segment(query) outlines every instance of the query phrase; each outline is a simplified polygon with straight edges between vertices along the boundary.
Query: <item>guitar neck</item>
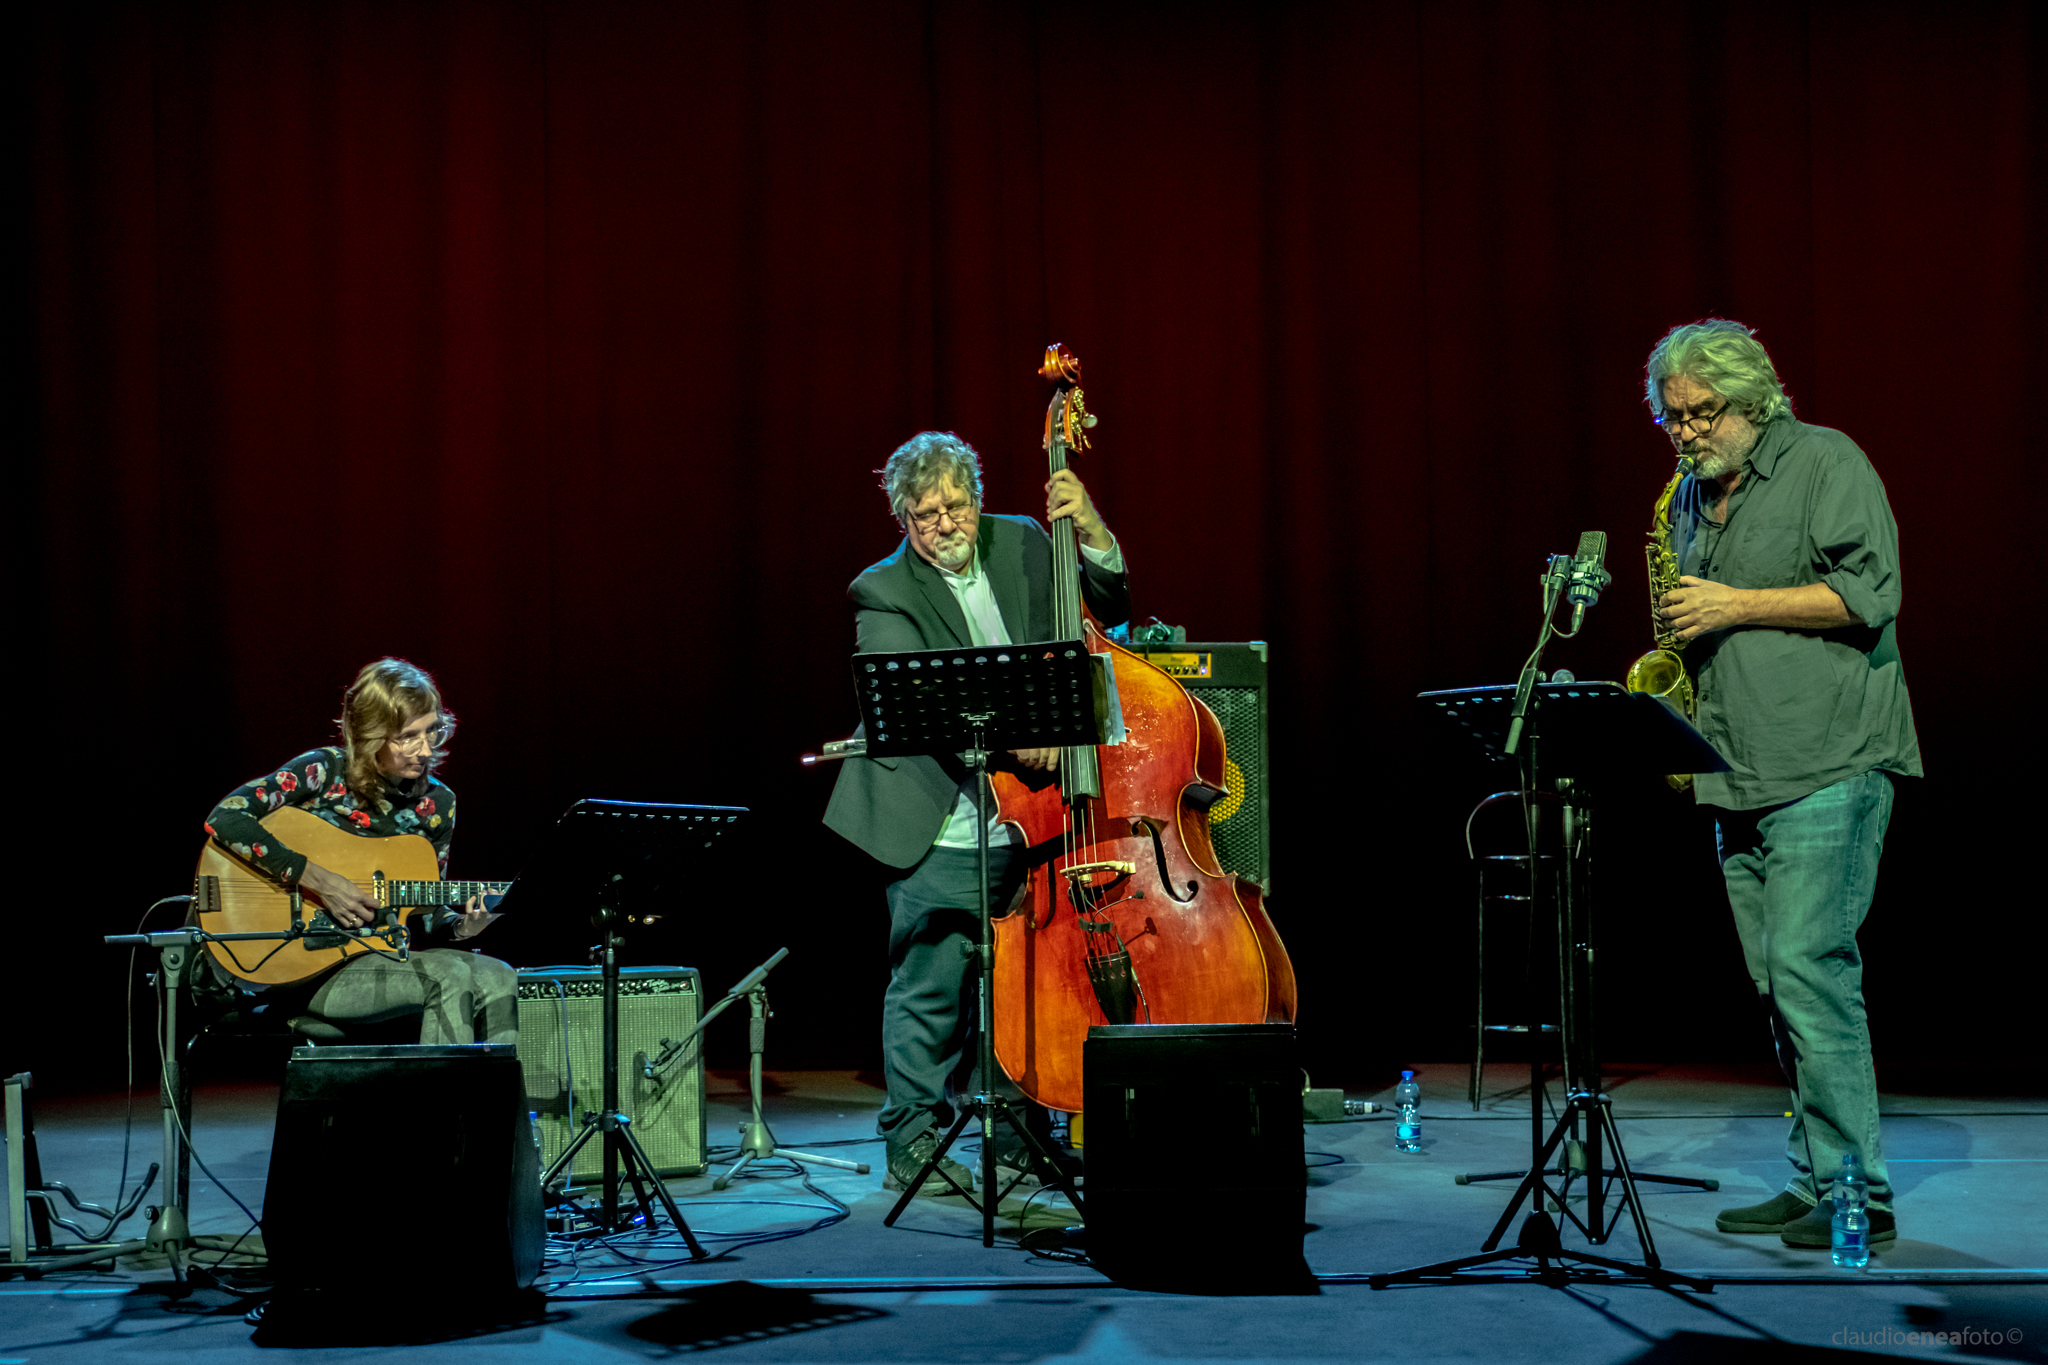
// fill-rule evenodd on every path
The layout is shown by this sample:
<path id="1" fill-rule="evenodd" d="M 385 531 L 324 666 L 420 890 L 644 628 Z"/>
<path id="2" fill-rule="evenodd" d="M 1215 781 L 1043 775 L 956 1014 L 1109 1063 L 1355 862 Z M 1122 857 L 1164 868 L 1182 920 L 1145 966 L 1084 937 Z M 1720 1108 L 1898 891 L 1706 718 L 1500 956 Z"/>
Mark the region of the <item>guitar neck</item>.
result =
<path id="1" fill-rule="evenodd" d="M 505 894 L 511 884 L 498 882 L 433 880 L 429 881 L 386 881 L 386 904 L 397 906 L 447 905 L 465 902 L 476 896 L 499 896 Z"/>

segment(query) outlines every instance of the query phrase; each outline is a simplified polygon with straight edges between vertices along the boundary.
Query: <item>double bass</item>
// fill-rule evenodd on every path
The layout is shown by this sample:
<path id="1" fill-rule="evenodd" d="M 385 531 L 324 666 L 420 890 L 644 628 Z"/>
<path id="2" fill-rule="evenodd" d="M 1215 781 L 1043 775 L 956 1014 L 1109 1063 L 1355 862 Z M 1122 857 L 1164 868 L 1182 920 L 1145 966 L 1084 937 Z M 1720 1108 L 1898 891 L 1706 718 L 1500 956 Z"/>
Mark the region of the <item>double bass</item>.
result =
<path id="1" fill-rule="evenodd" d="M 1219 866 L 1206 811 L 1227 794 L 1224 735 L 1214 713 L 1171 675 L 1107 638 L 1081 601 L 1073 520 L 1052 525 L 1054 638 L 1081 641 L 1112 670 L 1124 728 L 1122 743 L 1061 749 L 1053 783 L 999 771 L 990 778 L 1002 821 L 1020 830 L 1030 869 L 1017 903 L 994 921 L 994 1047 L 999 1064 L 1030 1099 L 1071 1113 L 1082 1109 L 1082 1047 L 1090 1026 L 1109 1023 L 1292 1023 L 1297 995 L 1291 961 L 1265 910 L 1260 886 Z M 1064 469 L 1070 452 L 1085 450 L 1095 420 L 1086 410 L 1078 360 L 1062 345 L 1049 346 L 1039 373 L 1054 386 L 1043 435 L 1052 473 Z"/>

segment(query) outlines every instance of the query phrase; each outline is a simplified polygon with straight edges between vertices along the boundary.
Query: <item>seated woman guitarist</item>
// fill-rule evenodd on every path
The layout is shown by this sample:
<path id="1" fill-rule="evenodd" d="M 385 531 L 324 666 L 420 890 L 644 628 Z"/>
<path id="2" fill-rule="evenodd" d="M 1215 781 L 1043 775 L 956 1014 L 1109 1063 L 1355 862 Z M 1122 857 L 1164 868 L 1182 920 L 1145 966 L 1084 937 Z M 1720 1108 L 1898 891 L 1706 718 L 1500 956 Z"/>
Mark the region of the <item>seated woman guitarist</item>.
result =
<path id="1" fill-rule="evenodd" d="M 215 806 L 205 825 L 213 841 L 282 887 L 302 890 L 310 918 L 316 906 L 341 926 L 354 928 L 375 922 L 381 907 L 364 889 L 377 857 L 366 843 L 365 864 L 352 879 L 347 868 L 326 868 L 282 843 L 263 817 L 293 807 L 350 834 L 367 837 L 417 835 L 428 840 L 444 878 L 455 819 L 455 794 L 433 776 L 454 725 L 429 674 L 409 662 L 388 657 L 365 666 L 344 695 L 341 747 L 316 748 L 237 788 Z M 408 919 L 412 948 L 405 962 L 383 952 L 359 952 L 312 983 L 279 989 L 311 991 L 304 1011 L 343 1026 L 419 1015 L 422 1044 L 517 1041 L 516 976 L 507 964 L 452 945 L 472 939 L 495 919 L 478 896 L 456 913 Z"/>

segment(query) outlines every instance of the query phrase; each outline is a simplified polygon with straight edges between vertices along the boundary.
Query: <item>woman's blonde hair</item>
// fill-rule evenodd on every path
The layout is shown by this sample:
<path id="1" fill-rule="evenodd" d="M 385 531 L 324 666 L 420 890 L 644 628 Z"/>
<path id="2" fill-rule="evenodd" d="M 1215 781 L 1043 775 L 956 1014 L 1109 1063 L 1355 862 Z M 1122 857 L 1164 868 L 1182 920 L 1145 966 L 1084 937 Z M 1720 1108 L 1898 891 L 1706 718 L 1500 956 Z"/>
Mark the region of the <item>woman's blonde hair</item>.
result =
<path id="1" fill-rule="evenodd" d="M 378 755 L 390 738 L 419 717 L 439 713 L 442 735 L 426 758 L 426 776 L 430 777 L 445 757 L 445 743 L 454 726 L 454 717 L 444 709 L 435 683 L 426 671 L 403 659 L 384 658 L 364 666 L 344 695 L 344 708 L 338 723 L 346 750 L 345 773 L 348 786 L 361 798 L 383 804 L 387 780 L 377 764 Z"/>
<path id="2" fill-rule="evenodd" d="M 1663 381 L 1674 376 L 1689 376 L 1728 402 L 1741 417 L 1758 426 L 1791 413 L 1791 401 L 1765 348 L 1755 339 L 1754 330 L 1740 323 L 1722 318 L 1708 318 L 1672 328 L 1657 344 L 1646 363 L 1646 401 L 1654 416 L 1664 413 Z"/>

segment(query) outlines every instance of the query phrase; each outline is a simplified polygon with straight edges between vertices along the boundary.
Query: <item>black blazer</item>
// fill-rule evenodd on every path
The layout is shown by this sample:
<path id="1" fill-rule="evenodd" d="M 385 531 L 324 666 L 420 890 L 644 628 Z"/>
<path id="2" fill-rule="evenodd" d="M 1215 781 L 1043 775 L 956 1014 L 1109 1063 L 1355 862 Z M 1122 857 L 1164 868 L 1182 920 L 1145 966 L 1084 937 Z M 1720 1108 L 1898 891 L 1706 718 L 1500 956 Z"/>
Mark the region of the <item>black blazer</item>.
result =
<path id="1" fill-rule="evenodd" d="M 943 828 L 967 772 L 955 755 L 847 759 L 840 772 L 824 820 L 831 828 L 886 865 L 908 868 L 922 859 Z M 860 573 L 847 590 L 856 607 L 857 650 L 864 653 L 935 649 L 972 644 L 965 617 L 940 572 L 903 541 L 894 554 Z M 1013 643 L 1050 639 L 1053 630 L 1051 593 L 1052 539 L 1034 518 L 982 514 L 976 552 Z M 1081 557 L 1080 575 L 1084 598 L 1105 628 L 1128 620 L 1130 611 L 1127 575 L 1101 569 Z"/>

